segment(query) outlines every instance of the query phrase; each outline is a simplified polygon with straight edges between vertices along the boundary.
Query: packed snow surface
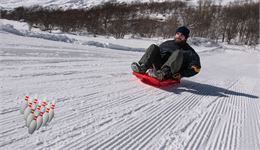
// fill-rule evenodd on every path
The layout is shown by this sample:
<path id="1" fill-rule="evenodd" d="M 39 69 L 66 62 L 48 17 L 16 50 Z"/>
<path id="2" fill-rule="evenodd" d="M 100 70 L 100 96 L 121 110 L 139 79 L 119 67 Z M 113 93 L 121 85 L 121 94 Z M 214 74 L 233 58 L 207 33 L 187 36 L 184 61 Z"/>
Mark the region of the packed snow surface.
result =
<path id="1" fill-rule="evenodd" d="M 259 45 L 254 48 L 243 46 L 239 46 L 213 43 L 208 40 L 196 38 L 188 40 L 201 57 L 202 70 L 197 76 L 190 78 L 183 78 L 180 84 L 161 88 L 152 87 L 141 82 L 131 74 L 130 64 L 139 59 L 150 44 L 159 44 L 165 39 L 134 39 L 128 38 L 119 40 L 109 37 L 97 37 L 63 34 L 59 32 L 53 33 L 46 33 L 34 29 L 29 32 L 27 24 L 5 20 L 0 20 L 0 76 L 1 80 L 0 121 L 0 149 L 69 149 L 138 149 L 157 150 L 202 149 L 255 150 L 260 150 L 260 121 L 259 78 L 260 74 L 259 67 L 260 54 Z M 46 97 L 50 100 L 56 100 L 55 117 L 47 126 L 42 127 L 33 134 L 29 134 L 23 118 L 19 111 L 23 98 L 27 93 L 31 96 L 38 95 L 41 100 Z"/>

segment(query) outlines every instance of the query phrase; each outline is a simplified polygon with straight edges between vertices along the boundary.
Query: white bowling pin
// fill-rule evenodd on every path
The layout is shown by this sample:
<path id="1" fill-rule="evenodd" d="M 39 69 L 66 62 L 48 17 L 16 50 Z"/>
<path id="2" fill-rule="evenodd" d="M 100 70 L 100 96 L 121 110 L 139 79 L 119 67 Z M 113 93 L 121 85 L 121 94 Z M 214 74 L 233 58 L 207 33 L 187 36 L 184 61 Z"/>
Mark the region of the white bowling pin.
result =
<path id="1" fill-rule="evenodd" d="M 37 104 L 38 100 L 37 99 L 38 96 L 35 96 L 34 99 L 30 99 L 30 101 L 28 105 L 29 107 L 26 108 L 24 113 L 24 117 L 26 120 L 28 116 L 31 112 L 32 103 L 33 104 Z M 34 109 L 35 109 L 35 108 L 34 107 Z"/>
<path id="2" fill-rule="evenodd" d="M 36 129 L 37 125 L 37 121 L 36 121 L 38 117 L 39 113 L 39 112 L 38 110 L 36 114 L 35 114 L 34 118 L 31 122 L 28 128 L 29 135 L 30 134 L 32 134 Z"/>
<path id="3" fill-rule="evenodd" d="M 25 121 L 25 124 L 28 128 L 30 124 L 34 117 L 34 115 L 33 110 L 28 116 Z"/>
<path id="4" fill-rule="evenodd" d="M 21 107 L 20 112 L 22 114 L 23 114 L 25 110 L 28 105 L 28 101 L 29 97 L 27 94 L 24 99 L 24 101 Z"/>
<path id="5" fill-rule="evenodd" d="M 32 110 L 32 111 L 28 116 L 26 120 L 26 125 L 28 128 L 31 122 L 34 118 L 34 117 L 37 113 L 39 116 L 39 110 L 35 109 L 37 110 Z"/>
<path id="6" fill-rule="evenodd" d="M 28 106 L 24 111 L 24 119 L 27 119 L 28 115 L 31 113 L 33 101 L 30 99 L 28 100 L 29 104 L 28 102 Z"/>
<path id="7" fill-rule="evenodd" d="M 42 106 L 41 109 L 39 116 L 37 118 L 37 125 L 36 130 L 37 130 L 41 127 L 43 120 L 44 109 Z"/>
<path id="8" fill-rule="evenodd" d="M 54 115 L 55 101 L 53 101 L 51 107 L 50 111 L 49 112 L 49 118 L 48 122 L 51 122 L 52 118 L 53 120 Z"/>
<path id="9" fill-rule="evenodd" d="M 47 98 L 44 98 L 41 105 L 44 109 L 44 113 L 46 109 L 47 108 L 45 108 L 47 104 Z"/>
<path id="10" fill-rule="evenodd" d="M 25 123 L 27 127 L 30 125 L 31 120 L 33 120 L 35 111 L 37 110 L 36 107 L 37 106 L 33 103 L 31 107 L 31 110 L 27 117 L 25 119 L 26 122 Z"/>
<path id="11" fill-rule="evenodd" d="M 43 115 L 43 121 L 42 126 L 45 126 L 49 119 L 49 113 L 51 105 L 49 104 L 48 103 L 45 113 Z"/>
<path id="12" fill-rule="evenodd" d="M 33 101 L 33 102 L 36 106 L 37 108 L 38 104 L 38 97 L 35 97 Z"/>
<path id="13" fill-rule="evenodd" d="M 41 110 L 41 105 L 39 105 L 35 108 L 40 112 Z"/>

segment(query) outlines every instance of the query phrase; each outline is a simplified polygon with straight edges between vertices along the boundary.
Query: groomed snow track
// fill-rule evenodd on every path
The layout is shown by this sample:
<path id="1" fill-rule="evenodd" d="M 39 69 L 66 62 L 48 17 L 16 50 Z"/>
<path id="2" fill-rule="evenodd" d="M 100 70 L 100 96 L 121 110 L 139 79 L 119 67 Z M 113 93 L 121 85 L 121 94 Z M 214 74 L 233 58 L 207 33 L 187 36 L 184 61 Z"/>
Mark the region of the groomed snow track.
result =
<path id="1" fill-rule="evenodd" d="M 121 51 L 91 47 L 77 46 L 62 43 L 62 47 L 48 46 L 38 47 L 34 45 L 28 45 L 31 38 L 24 38 L 28 40 L 25 45 L 5 44 L 1 49 L 1 61 L 0 65 L 1 89 L 0 149 L 32 149 L 36 150 L 45 149 L 116 149 L 120 150 L 127 149 L 145 149 L 149 150 L 176 149 L 236 150 L 241 149 L 260 150 L 260 105 L 259 98 L 255 92 L 256 84 L 253 80 L 241 77 L 217 79 L 213 80 L 205 75 L 194 79 L 184 79 L 179 85 L 161 88 L 152 87 L 142 83 L 132 75 L 129 67 L 131 62 L 139 58 L 142 53 Z M 28 91 L 32 96 L 37 93 L 41 97 L 55 98 L 57 103 L 54 119 L 49 125 L 41 128 L 32 135 L 28 134 L 23 117 L 18 111 L 23 97 Z M 51 46 L 52 43 L 45 43 Z M 208 59 L 203 62 L 207 63 Z"/>

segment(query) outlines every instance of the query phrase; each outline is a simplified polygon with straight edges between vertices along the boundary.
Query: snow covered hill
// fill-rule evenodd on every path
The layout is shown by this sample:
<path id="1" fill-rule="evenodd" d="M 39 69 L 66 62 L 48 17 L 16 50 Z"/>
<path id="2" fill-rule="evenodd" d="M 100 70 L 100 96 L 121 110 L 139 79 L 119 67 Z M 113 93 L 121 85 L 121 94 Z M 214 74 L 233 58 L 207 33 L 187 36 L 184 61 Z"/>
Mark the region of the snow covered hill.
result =
<path id="1" fill-rule="evenodd" d="M 21 6 L 27 6 L 38 5 L 46 7 L 46 6 L 51 7 L 73 8 L 84 8 L 99 5 L 106 2 L 110 1 L 112 0 L 1 0 L 0 3 L 0 8 L 11 9 Z M 167 1 L 165 0 L 115 0 L 118 2 L 124 2 L 129 3 L 137 1 L 140 2 L 152 2 L 150 1 L 159 2 Z M 220 0 L 215 2 L 217 3 L 221 2 L 221 4 L 228 4 L 229 2 L 242 1 L 244 0 Z M 192 4 L 196 4 L 198 0 L 181 0 L 183 1 L 187 1 L 187 2 Z M 166 0 L 168 1 L 174 1 L 176 0 Z"/>
<path id="2" fill-rule="evenodd" d="M 25 24 L 0 19 L 0 76 L 1 80 L 0 121 L 0 149 L 117 149 L 142 149 L 153 150 L 201 149 L 260 150 L 260 97 L 259 78 L 260 74 L 259 67 L 260 54 L 259 45 L 254 49 L 242 46 L 222 45 L 192 45 L 198 51 L 201 58 L 202 70 L 200 74 L 191 78 L 184 78 L 179 85 L 162 88 L 156 88 L 142 83 L 131 74 L 130 64 L 140 58 L 144 52 L 137 52 L 136 49 L 141 50 L 153 43 L 160 43 L 164 39 L 125 39 L 117 40 L 112 38 L 79 36 L 57 33 L 46 33 L 33 29 L 30 34 Z M 45 97 L 58 100 L 53 121 L 47 126 L 41 128 L 32 135 L 28 134 L 24 120 L 19 111 L 23 97 L 27 93 L 33 96 L 37 93 L 41 99 Z M 53 40 L 60 36 L 70 39 L 69 41 Z"/>

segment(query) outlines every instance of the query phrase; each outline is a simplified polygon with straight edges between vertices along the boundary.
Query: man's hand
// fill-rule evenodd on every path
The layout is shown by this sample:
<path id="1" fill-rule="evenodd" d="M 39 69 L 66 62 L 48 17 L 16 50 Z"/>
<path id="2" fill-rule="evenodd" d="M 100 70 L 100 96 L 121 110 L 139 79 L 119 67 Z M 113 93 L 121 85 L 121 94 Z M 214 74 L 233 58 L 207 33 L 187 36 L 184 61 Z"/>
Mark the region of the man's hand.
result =
<path id="1" fill-rule="evenodd" d="M 200 71 L 200 67 L 199 67 L 195 65 L 194 64 L 191 68 L 197 73 L 201 72 Z"/>
<path id="2" fill-rule="evenodd" d="M 180 80 L 182 77 L 180 73 L 177 73 L 173 75 L 173 79 Z"/>

